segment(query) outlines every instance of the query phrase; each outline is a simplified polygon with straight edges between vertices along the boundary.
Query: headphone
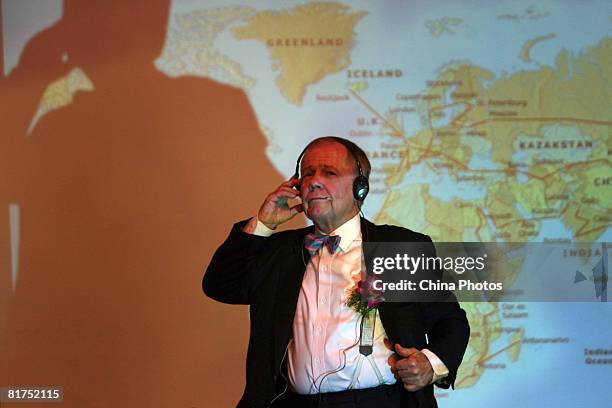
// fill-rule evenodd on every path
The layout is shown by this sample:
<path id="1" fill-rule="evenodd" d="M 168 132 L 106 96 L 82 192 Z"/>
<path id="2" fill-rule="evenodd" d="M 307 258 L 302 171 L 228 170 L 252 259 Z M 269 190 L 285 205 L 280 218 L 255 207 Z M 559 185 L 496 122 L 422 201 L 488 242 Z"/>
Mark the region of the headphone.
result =
<path id="1" fill-rule="evenodd" d="M 359 149 L 353 142 L 336 136 L 328 136 L 311 141 L 307 146 L 306 146 L 297 158 L 295 172 L 293 177 L 299 179 L 299 169 L 302 158 L 309 147 L 316 142 L 322 141 L 322 139 L 338 142 L 345 147 L 356 161 L 358 171 L 358 175 L 353 182 L 353 195 L 354 199 L 360 202 L 363 202 L 368 194 L 369 190 L 369 180 L 363 173 L 361 165 L 358 158 L 357 149 Z M 301 188 L 301 184 L 297 184 L 295 187 L 299 192 Z"/>

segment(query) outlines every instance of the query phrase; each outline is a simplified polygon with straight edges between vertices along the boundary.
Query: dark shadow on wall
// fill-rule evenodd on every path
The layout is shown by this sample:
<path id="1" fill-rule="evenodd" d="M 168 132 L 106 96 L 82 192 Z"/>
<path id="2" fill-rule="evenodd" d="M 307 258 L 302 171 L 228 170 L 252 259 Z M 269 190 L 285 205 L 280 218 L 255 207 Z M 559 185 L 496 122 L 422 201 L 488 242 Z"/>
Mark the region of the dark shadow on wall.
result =
<path id="1" fill-rule="evenodd" d="M 56 385 L 65 387 L 65 406 L 86 407 L 154 406 L 159 407 L 222 407 L 235 405 L 242 390 L 247 336 L 247 309 L 219 305 L 203 297 L 200 286 L 203 271 L 212 254 L 236 221 L 253 215 L 268 192 L 283 180 L 265 156 L 266 143 L 243 91 L 201 78 L 170 79 L 156 70 L 152 62 L 161 53 L 167 25 L 169 1 L 123 1 L 87 2 L 66 0 L 64 19 L 29 41 L 18 67 L 3 81 L 0 108 L 4 119 L 0 123 L 0 173 L 2 276 L 3 308 L 8 320 L 0 351 L 0 385 Z M 94 92 L 78 92 L 72 104 L 44 116 L 27 138 L 26 132 L 46 85 L 67 74 L 78 66 L 94 84 Z M 20 240 L 18 285 L 14 294 L 6 289 L 9 282 L 7 207 L 11 202 L 20 204 Z M 68 62 L 62 62 L 63 52 L 68 54 Z"/>

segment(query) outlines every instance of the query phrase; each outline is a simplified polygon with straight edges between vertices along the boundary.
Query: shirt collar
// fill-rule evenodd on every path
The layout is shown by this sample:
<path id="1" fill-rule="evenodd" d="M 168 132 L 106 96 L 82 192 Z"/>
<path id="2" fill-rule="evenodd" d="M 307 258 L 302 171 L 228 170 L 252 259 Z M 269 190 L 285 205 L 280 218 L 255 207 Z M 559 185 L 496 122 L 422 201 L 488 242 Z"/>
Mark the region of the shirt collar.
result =
<path id="1" fill-rule="evenodd" d="M 330 235 L 337 235 L 341 237 L 339 245 L 343 252 L 346 252 L 354 240 L 360 236 L 361 230 L 361 226 L 360 215 L 358 212 L 355 216 L 347 221 L 329 234 Z"/>

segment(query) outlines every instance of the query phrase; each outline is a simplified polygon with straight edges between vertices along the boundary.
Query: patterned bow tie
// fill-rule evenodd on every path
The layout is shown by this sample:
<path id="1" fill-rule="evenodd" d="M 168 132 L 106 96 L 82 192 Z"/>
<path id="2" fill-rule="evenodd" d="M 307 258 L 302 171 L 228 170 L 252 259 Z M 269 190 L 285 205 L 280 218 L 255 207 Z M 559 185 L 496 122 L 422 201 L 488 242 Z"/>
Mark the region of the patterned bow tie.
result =
<path id="1" fill-rule="evenodd" d="M 339 245 L 341 237 L 337 235 L 336 236 L 324 235 L 316 235 L 312 233 L 305 236 L 305 247 L 312 257 L 324 244 L 332 255 L 335 252 Z"/>

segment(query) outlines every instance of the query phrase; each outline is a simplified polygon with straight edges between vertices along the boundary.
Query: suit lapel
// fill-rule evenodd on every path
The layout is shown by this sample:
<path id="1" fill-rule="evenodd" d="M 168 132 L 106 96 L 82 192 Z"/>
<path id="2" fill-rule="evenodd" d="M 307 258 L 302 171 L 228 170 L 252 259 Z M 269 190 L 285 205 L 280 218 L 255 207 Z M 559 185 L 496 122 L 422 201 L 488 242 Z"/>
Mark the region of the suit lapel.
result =
<path id="1" fill-rule="evenodd" d="M 413 347 L 422 348 L 426 346 L 425 339 L 425 329 L 423 325 L 421 313 L 419 305 L 416 303 L 382 302 L 379 307 L 380 317 L 387 335 L 393 342 L 397 342 L 401 344 L 405 347 Z M 386 249 L 379 246 L 389 242 L 402 241 L 401 237 L 397 236 L 391 231 L 382 227 L 373 224 L 366 220 L 362 219 L 362 230 L 363 242 L 369 242 L 366 249 L 364 245 L 364 257 L 366 260 L 366 265 L 372 265 L 374 255 L 386 254 Z"/>
<path id="2" fill-rule="evenodd" d="M 283 246 L 279 257 L 280 263 L 279 278 L 274 310 L 274 367 L 278 368 L 285 353 L 286 348 L 291 335 L 293 321 L 306 265 L 309 261 L 310 257 L 309 253 L 305 250 L 303 243 L 303 236 L 311 230 L 307 229 L 301 233 L 296 235 L 295 239 Z"/>
<path id="3" fill-rule="evenodd" d="M 374 255 L 378 247 L 384 240 L 379 231 L 379 227 L 364 218 L 361 218 L 362 248 L 363 253 L 365 261 L 365 265 L 372 265 Z M 366 276 L 370 274 L 370 271 L 366 270 Z"/>

